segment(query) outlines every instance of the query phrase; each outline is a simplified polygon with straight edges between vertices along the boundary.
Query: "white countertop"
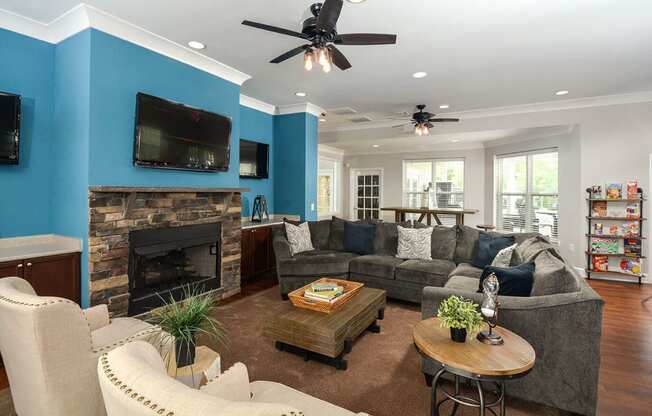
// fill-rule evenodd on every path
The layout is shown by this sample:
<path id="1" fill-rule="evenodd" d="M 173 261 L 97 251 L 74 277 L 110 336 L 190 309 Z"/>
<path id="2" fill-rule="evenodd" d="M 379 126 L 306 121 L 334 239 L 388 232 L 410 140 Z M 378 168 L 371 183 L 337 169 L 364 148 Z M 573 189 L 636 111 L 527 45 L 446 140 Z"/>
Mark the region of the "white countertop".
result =
<path id="1" fill-rule="evenodd" d="M 242 229 L 248 229 L 267 226 L 283 224 L 283 218 L 286 218 L 290 220 L 297 221 L 301 218 L 296 215 L 290 215 L 273 214 L 269 215 L 269 220 L 265 219 L 261 222 L 252 222 L 250 217 L 242 217 Z"/>
<path id="2" fill-rule="evenodd" d="M 80 239 L 50 234 L 47 235 L 39 235 L 23 237 L 5 238 L 0 238 L 0 262 L 19 260 L 30 258 L 50 256 L 70 253 L 81 252 L 82 242 Z"/>

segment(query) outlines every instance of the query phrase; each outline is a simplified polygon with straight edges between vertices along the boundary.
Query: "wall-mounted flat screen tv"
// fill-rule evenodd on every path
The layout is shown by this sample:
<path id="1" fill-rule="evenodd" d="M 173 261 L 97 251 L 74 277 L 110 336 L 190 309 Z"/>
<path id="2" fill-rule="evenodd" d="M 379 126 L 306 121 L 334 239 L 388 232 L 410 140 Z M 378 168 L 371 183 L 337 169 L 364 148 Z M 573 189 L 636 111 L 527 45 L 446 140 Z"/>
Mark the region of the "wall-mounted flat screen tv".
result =
<path id="1" fill-rule="evenodd" d="M 241 139 L 240 142 L 240 176 L 244 178 L 253 178 L 264 179 L 269 177 L 269 145 L 267 144 Z"/>
<path id="2" fill-rule="evenodd" d="M 21 114 L 21 97 L 18 95 L 0 92 L 0 164 L 10 164 L 17 165 L 19 161 L 20 122 Z"/>
<path id="3" fill-rule="evenodd" d="M 213 113 L 142 93 L 138 93 L 137 98 L 134 155 L 134 164 L 138 166 L 199 171 L 228 171 L 230 158 L 230 139 L 232 124 L 229 117 Z"/>

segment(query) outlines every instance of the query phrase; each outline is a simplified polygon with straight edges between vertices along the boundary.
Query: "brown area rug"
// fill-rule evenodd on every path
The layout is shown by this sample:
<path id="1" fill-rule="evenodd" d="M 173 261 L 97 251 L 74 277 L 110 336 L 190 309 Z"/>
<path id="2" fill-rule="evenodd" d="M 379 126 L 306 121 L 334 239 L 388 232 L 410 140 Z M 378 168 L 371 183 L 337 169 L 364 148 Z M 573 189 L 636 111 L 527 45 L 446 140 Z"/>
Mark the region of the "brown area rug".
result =
<path id="1" fill-rule="evenodd" d="M 316 361 L 305 362 L 301 357 L 274 349 L 273 341 L 263 338 L 262 333 L 263 324 L 278 311 L 281 305 L 278 286 L 219 307 L 217 317 L 229 331 L 230 345 L 228 350 L 221 349 L 223 370 L 239 361 L 246 364 L 252 380 L 268 380 L 282 383 L 355 412 L 366 412 L 374 416 L 424 416 L 429 414 L 430 390 L 426 385 L 420 369 L 420 358 L 413 345 L 412 338 L 412 328 L 420 319 L 420 306 L 390 302 L 387 307 L 380 334 L 365 333 L 355 342 L 352 352 L 347 355 L 348 371 L 340 371 Z M 508 398 L 508 414 L 512 416 L 530 415 L 551 416 L 563 414 L 556 410 Z M 8 388 L 0 393 L 0 415 L 14 415 Z M 478 415 L 477 409 L 459 408 L 457 415 Z M 442 414 L 450 414 L 451 405 L 447 404 L 442 407 Z"/>

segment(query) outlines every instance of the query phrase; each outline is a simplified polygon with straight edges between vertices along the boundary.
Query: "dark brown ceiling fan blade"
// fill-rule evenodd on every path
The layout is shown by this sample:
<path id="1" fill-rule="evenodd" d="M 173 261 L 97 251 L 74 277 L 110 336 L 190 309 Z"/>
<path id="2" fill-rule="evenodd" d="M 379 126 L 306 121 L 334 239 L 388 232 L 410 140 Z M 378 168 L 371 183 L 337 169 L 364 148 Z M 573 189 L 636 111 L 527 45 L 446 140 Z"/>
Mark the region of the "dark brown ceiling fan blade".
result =
<path id="1" fill-rule="evenodd" d="M 396 128 L 410 126 L 410 124 L 408 123 L 404 123 L 406 124 L 403 124 L 392 126 L 392 128 Z"/>
<path id="2" fill-rule="evenodd" d="M 433 124 L 429 122 L 427 125 L 428 128 L 430 129 L 434 127 L 434 126 Z"/>
<path id="3" fill-rule="evenodd" d="M 397 35 L 387 34 L 356 33 L 358 34 L 347 34 L 337 35 L 334 41 L 336 44 L 349 45 L 374 45 L 395 44 L 397 39 Z"/>
<path id="4" fill-rule="evenodd" d="M 428 120 L 431 122 L 457 122 L 461 121 L 457 118 L 433 118 Z"/>
<path id="5" fill-rule="evenodd" d="M 331 44 L 328 48 L 331 52 L 332 60 L 333 64 L 342 70 L 346 70 L 352 67 L 352 66 L 348 60 L 341 51 Z"/>
<path id="6" fill-rule="evenodd" d="M 301 53 L 309 49 L 311 45 L 302 45 L 285 53 L 270 61 L 270 63 L 274 63 L 276 64 L 280 63 Z"/>
<path id="7" fill-rule="evenodd" d="M 317 29 L 327 32 L 330 32 L 334 30 L 336 26 L 338 20 L 343 6 L 343 0 L 325 0 L 320 10 L 316 25 Z"/>
<path id="8" fill-rule="evenodd" d="M 301 33 L 295 31 L 264 24 L 245 20 L 241 23 L 244 25 L 256 28 L 281 34 L 287 35 L 304 39 L 307 39 L 307 36 Z"/>

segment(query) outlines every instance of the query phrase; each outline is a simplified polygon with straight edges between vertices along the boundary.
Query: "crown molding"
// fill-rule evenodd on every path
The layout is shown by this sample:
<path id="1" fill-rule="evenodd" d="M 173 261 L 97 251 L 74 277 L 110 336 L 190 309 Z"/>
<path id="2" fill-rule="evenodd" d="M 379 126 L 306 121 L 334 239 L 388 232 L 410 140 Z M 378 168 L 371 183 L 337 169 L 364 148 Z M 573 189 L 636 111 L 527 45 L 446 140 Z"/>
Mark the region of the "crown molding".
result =
<path id="1" fill-rule="evenodd" d="M 318 106 L 308 102 L 305 103 L 295 104 L 289 105 L 277 106 L 276 115 L 282 115 L 300 113 L 308 113 L 313 115 L 319 118 L 325 111 L 324 109 Z"/>
<path id="2" fill-rule="evenodd" d="M 1 28 L 43 41 L 51 43 L 50 36 L 50 31 L 48 25 L 38 21 L 25 17 L 3 9 L 0 9 L 0 28 Z"/>
<path id="3" fill-rule="evenodd" d="M 436 115 L 446 117 L 453 116 L 468 119 L 485 118 L 542 112 L 559 111 L 617 105 L 634 104 L 639 103 L 652 102 L 652 91 L 643 91 L 641 92 L 579 98 L 526 104 L 520 105 L 489 108 L 454 112 L 440 113 Z M 324 133 L 335 132 L 363 130 L 392 127 L 397 124 L 397 121 L 390 121 L 374 123 L 365 123 L 359 125 L 332 127 L 323 126 L 320 131 Z"/>
<path id="4" fill-rule="evenodd" d="M 216 60 L 124 20 L 87 4 L 81 3 L 48 24 L 35 21 L 4 10 L 0 10 L 0 26 L 19 33 L 51 43 L 56 44 L 88 28 L 93 28 L 191 66 L 240 86 L 251 77 L 251 76 Z"/>
<path id="5" fill-rule="evenodd" d="M 246 95 L 242 94 L 240 96 L 240 104 L 249 108 L 253 109 L 272 115 L 276 115 L 276 106 Z"/>
<path id="6" fill-rule="evenodd" d="M 448 115 L 462 116 L 467 119 L 492 117 L 513 115 L 538 112 L 562 111 L 565 110 L 607 106 L 652 102 L 652 91 L 643 91 L 639 92 L 613 95 L 608 95 L 542 102 L 511 106 L 498 107 L 437 114 L 439 116 Z"/>

